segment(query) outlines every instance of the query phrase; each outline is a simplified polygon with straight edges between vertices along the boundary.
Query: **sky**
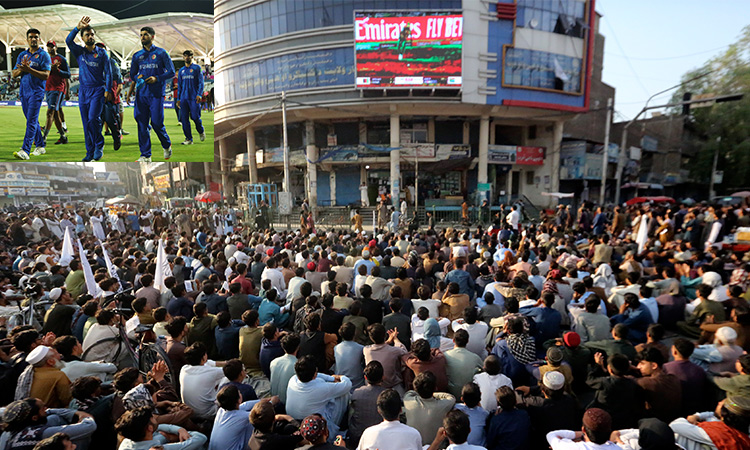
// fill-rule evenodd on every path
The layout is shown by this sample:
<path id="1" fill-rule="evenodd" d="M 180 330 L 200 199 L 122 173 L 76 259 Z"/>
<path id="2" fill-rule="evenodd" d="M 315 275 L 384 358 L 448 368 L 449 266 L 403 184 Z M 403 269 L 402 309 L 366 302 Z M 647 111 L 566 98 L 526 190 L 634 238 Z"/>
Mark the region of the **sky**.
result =
<path id="1" fill-rule="evenodd" d="M 680 83 L 681 76 L 688 71 L 699 67 L 712 57 L 721 54 L 731 44 L 736 42 L 743 28 L 750 24 L 750 2 L 743 0 L 700 1 L 694 0 L 596 0 L 595 9 L 603 16 L 598 30 L 605 38 L 603 81 L 616 88 L 615 105 L 615 122 L 632 119 L 643 107 L 651 95 Z M 655 98 L 649 104 L 656 105 L 667 103 L 677 88 Z"/>

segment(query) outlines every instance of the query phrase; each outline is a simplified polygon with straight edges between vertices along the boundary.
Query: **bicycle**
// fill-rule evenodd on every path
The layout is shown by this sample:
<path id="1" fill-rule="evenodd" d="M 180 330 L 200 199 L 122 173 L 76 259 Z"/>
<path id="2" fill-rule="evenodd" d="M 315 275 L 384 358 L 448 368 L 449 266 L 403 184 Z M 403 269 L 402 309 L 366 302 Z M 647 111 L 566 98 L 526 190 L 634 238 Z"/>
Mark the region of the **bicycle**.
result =
<path id="1" fill-rule="evenodd" d="M 23 301 L 17 302 L 19 311 L 10 316 L 7 321 L 7 329 L 10 330 L 17 326 L 23 326 L 30 325 L 40 331 L 44 322 L 44 317 L 48 306 L 53 304 L 54 302 L 50 300 L 42 301 L 38 301 L 39 292 L 38 288 L 41 286 L 38 280 L 32 278 L 26 284 L 24 288 L 24 293 L 25 297 Z"/>
<path id="2" fill-rule="evenodd" d="M 122 301 L 128 297 L 130 289 L 114 295 L 109 301 L 105 299 L 104 307 L 113 302 L 117 305 L 113 311 L 120 316 L 117 323 L 118 335 L 100 340 L 84 351 L 81 359 L 86 362 L 95 349 L 100 351 L 106 347 L 114 344 L 118 346 L 112 361 L 120 369 L 127 367 L 136 367 L 144 376 L 149 373 L 154 364 L 159 361 L 164 361 L 168 368 L 165 378 L 176 390 L 178 386 L 178 377 L 165 350 L 159 342 L 153 332 L 153 325 L 140 324 L 135 330 L 136 339 L 134 340 L 127 336 L 125 324 L 127 315 L 132 316 L 133 309 L 121 307 Z"/>

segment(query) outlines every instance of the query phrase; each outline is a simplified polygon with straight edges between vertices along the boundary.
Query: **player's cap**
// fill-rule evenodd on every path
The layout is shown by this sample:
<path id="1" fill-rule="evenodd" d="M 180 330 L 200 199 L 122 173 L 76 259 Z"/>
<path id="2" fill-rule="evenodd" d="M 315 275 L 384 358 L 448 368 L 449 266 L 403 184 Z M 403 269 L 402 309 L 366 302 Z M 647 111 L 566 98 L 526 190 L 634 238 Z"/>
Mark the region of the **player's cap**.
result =
<path id="1" fill-rule="evenodd" d="M 106 49 L 106 45 L 105 44 L 101 42 L 97 42 L 95 45 L 98 47 L 105 49 Z"/>
<path id="2" fill-rule="evenodd" d="M 188 49 L 183 52 L 183 55 L 193 56 L 193 51 Z"/>
<path id="3" fill-rule="evenodd" d="M 55 41 L 51 40 L 46 43 L 47 46 L 55 46 L 56 48 L 56 44 Z"/>

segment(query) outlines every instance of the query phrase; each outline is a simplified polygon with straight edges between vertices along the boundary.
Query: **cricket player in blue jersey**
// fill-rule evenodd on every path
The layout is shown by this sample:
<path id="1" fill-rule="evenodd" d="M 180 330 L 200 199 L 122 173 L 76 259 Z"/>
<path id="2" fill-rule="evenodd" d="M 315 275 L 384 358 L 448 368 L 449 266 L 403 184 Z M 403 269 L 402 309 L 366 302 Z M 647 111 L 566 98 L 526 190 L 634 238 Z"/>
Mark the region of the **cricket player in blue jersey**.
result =
<path id="1" fill-rule="evenodd" d="M 23 112 L 27 121 L 26 131 L 21 150 L 13 153 L 14 157 L 23 160 L 29 160 L 32 144 L 36 145 L 33 155 L 37 156 L 45 153 L 45 145 L 39 121 L 39 114 L 45 94 L 45 83 L 49 75 L 51 64 L 49 54 L 39 46 L 40 31 L 32 28 L 28 30 L 26 35 L 29 49 L 24 51 L 18 56 L 16 65 L 12 72 L 14 78 L 21 77 L 20 88 L 20 95 Z"/>
<path id="2" fill-rule="evenodd" d="M 186 140 L 181 145 L 191 145 L 193 140 L 190 123 L 190 119 L 192 119 L 200 136 L 201 141 L 205 141 L 205 131 L 201 119 L 201 114 L 200 101 L 202 97 L 204 86 L 204 80 L 202 70 L 200 66 L 192 62 L 193 54 L 192 50 L 184 50 L 183 55 L 185 62 L 185 66 L 180 69 L 178 73 L 178 91 L 179 99 L 175 99 L 180 110 L 180 120 Z"/>
<path id="3" fill-rule="evenodd" d="M 82 162 L 97 161 L 103 156 L 104 138 L 102 134 L 102 113 L 105 100 L 113 101 L 112 93 L 109 88 L 112 84 L 111 68 L 108 53 L 95 45 L 95 31 L 90 25 L 90 18 L 85 15 L 79 22 L 78 26 L 71 31 L 66 39 L 67 46 L 78 61 L 79 69 L 79 106 L 83 124 L 85 139 L 86 155 Z M 79 32 L 86 47 L 80 46 L 74 42 L 76 36 Z"/>
<path id="4" fill-rule="evenodd" d="M 168 160 L 172 154 L 171 142 L 164 125 L 164 101 L 165 83 L 173 79 L 175 75 L 174 66 L 167 51 L 152 44 L 155 33 L 154 29 L 147 26 L 140 29 L 140 36 L 143 49 L 134 54 L 130 68 L 130 75 L 132 82 L 125 101 L 129 102 L 133 91 L 136 91 L 134 116 L 138 126 L 138 138 L 141 155 L 137 162 L 151 163 L 151 144 L 150 129 L 153 128 L 164 150 L 164 159 Z"/>

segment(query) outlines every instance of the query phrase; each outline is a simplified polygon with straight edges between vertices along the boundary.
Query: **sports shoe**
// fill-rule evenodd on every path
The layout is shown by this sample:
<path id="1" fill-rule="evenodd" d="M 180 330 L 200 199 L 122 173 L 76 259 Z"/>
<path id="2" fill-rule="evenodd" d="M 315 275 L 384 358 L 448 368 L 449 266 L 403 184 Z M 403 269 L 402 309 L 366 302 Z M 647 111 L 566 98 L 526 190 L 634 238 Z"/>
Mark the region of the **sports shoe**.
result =
<path id="1" fill-rule="evenodd" d="M 53 144 L 58 145 L 62 144 L 66 144 L 68 143 L 68 139 L 67 136 L 62 136 Z"/>
<path id="2" fill-rule="evenodd" d="M 93 159 L 93 157 L 87 155 L 87 156 L 80 161 L 84 162 L 91 162 Z"/>
<path id="3" fill-rule="evenodd" d="M 187 139 L 183 142 L 182 141 L 182 145 L 192 145 L 194 141 Z"/>
<path id="4" fill-rule="evenodd" d="M 206 137 L 205 132 L 201 133 L 200 134 L 200 140 L 204 142 Z"/>
<path id="5" fill-rule="evenodd" d="M 18 159 L 23 160 L 29 160 L 30 158 L 29 154 L 25 150 L 21 150 L 13 153 L 13 156 Z"/>
<path id="6" fill-rule="evenodd" d="M 93 161 L 99 161 L 103 156 L 103 150 L 99 150 L 94 152 Z"/>
<path id="7" fill-rule="evenodd" d="M 31 154 L 31 155 L 36 156 L 40 156 L 45 154 L 46 152 L 45 148 L 43 147 L 37 147 Z"/>
<path id="8" fill-rule="evenodd" d="M 104 136 L 110 136 L 111 134 L 111 133 L 108 129 L 106 132 L 105 130 Z"/>
<path id="9" fill-rule="evenodd" d="M 113 147 L 115 151 L 119 150 L 119 149 L 121 146 L 121 136 L 119 133 L 113 135 L 113 140 L 114 142 Z"/>
<path id="10" fill-rule="evenodd" d="M 129 135 L 131 134 L 127 131 L 123 129 L 121 131 L 121 135 Z"/>
<path id="11" fill-rule="evenodd" d="M 134 162 L 146 163 L 150 163 L 152 162 L 150 157 L 146 157 L 142 156 L 137 160 Z"/>
<path id="12" fill-rule="evenodd" d="M 170 147 L 168 149 L 164 149 L 164 159 L 167 160 L 171 158 L 172 154 L 172 149 L 171 144 Z"/>

